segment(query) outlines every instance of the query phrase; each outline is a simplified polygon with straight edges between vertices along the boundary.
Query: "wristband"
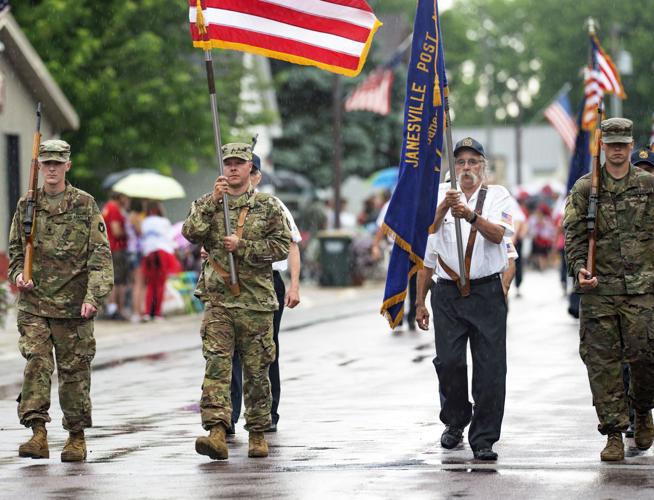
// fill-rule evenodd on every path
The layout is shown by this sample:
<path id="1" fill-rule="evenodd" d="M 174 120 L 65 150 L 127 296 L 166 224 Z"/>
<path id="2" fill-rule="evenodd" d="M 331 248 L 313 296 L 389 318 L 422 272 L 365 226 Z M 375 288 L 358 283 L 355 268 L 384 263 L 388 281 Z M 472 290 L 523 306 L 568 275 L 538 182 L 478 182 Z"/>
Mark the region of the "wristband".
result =
<path id="1" fill-rule="evenodd" d="M 472 217 L 467 221 L 471 224 L 474 224 L 476 221 L 478 217 L 478 214 L 475 212 L 474 211 Z"/>

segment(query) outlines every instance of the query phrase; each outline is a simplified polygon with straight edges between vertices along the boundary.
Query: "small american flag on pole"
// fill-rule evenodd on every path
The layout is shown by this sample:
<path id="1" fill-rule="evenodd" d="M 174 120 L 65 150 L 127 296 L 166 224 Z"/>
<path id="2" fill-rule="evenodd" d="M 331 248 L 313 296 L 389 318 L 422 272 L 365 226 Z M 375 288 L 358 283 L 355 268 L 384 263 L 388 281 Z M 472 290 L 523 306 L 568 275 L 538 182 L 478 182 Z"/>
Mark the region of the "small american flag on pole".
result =
<path id="1" fill-rule="evenodd" d="M 544 111 L 545 118 L 549 121 L 559 134 L 563 140 L 566 146 L 570 151 L 574 151 L 577 132 L 577 126 L 571 114 L 571 105 L 568 97 L 568 93 L 570 86 L 566 85 L 557 95 L 550 105 Z"/>
<path id="2" fill-rule="evenodd" d="M 189 0 L 189 21 L 194 46 L 205 50 L 215 48 L 236 50 L 253 53 L 294 63 L 315 66 L 325 70 L 349 76 L 357 76 L 363 67 L 375 33 L 381 24 L 365 0 Z"/>
<path id="3" fill-rule="evenodd" d="M 355 88 L 345 101 L 345 110 L 349 112 L 357 110 L 368 111 L 386 116 L 390 113 L 391 107 L 391 100 L 394 75 L 392 69 L 387 67 L 374 70 L 362 83 Z"/>

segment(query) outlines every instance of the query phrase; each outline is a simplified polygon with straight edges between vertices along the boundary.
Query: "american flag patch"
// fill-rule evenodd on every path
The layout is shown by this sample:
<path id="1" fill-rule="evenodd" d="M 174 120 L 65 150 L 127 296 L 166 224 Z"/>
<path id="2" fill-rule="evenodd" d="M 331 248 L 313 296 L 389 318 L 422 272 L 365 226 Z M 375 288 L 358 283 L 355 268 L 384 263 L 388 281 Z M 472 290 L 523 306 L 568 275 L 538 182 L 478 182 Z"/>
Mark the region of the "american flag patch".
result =
<path id="1" fill-rule="evenodd" d="M 506 212 L 502 212 L 501 217 L 501 222 L 510 226 L 513 226 L 513 220 L 512 215 Z"/>

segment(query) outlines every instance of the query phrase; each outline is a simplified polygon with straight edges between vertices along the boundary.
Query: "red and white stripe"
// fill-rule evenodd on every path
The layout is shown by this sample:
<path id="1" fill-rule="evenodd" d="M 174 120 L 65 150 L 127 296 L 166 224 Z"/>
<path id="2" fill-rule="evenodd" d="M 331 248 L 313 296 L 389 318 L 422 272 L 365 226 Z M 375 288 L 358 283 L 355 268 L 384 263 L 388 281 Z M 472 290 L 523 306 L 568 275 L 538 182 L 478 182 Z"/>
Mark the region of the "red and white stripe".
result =
<path id="1" fill-rule="evenodd" d="M 392 68 L 374 70 L 360 85 L 356 87 L 346 100 L 345 105 L 345 111 L 351 111 L 360 110 L 373 112 L 385 116 L 389 114 L 391 110 L 391 102 L 394 74 Z"/>
<path id="2" fill-rule="evenodd" d="M 196 25 L 197 13 L 197 0 L 189 0 L 189 19 L 194 45 L 202 48 L 209 42 L 209 46 L 247 51 L 296 63 L 314 65 L 327 70 L 354 76 L 361 70 L 373 36 L 380 23 L 365 0 L 202 0 L 204 22 L 208 32 L 204 40 Z"/>
<path id="3" fill-rule="evenodd" d="M 577 133 L 577 127 L 574 120 L 563 106 L 558 101 L 554 101 L 551 105 L 546 108 L 544 112 L 545 117 L 557 131 L 563 140 L 566 146 L 570 151 L 574 151 Z"/>
<path id="4" fill-rule="evenodd" d="M 590 130 L 594 127 L 597 120 L 597 109 L 604 95 L 604 90 L 602 86 L 599 82 L 599 72 L 589 67 L 585 71 L 585 84 L 584 88 L 585 98 L 585 105 L 582 117 L 582 128 L 585 130 Z"/>
<path id="5" fill-rule="evenodd" d="M 612 93 L 624 99 L 625 94 L 618 70 L 617 69 L 609 56 L 600 48 L 595 54 L 598 70 L 599 68 L 598 82 L 606 93 Z"/>

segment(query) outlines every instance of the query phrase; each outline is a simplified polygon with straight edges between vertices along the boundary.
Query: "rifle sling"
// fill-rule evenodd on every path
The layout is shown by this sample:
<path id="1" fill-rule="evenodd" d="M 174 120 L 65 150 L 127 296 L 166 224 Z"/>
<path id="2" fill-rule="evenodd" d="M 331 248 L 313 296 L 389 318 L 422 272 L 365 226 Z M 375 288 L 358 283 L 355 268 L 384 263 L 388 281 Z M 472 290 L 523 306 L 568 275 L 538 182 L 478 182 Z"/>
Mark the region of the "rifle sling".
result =
<path id="1" fill-rule="evenodd" d="M 240 295 L 240 285 L 238 282 L 238 261 L 236 255 L 234 255 L 235 269 L 237 277 L 237 282 L 234 284 L 231 283 L 231 274 L 223 268 L 216 260 L 209 256 L 209 262 L 217 273 L 220 275 L 224 282 L 228 285 L 232 295 L 236 296 Z M 249 210 L 249 206 L 244 206 L 240 211 L 235 234 L 240 240 L 243 234 L 245 221 Z"/>
<path id="2" fill-rule="evenodd" d="M 478 230 L 472 225 L 470 232 L 466 248 L 465 257 L 465 271 L 467 279 L 466 280 L 465 286 L 462 287 L 460 283 L 460 278 L 458 274 L 448 266 L 440 256 L 438 257 L 438 261 L 443 270 L 445 271 L 456 284 L 459 289 L 461 296 L 466 297 L 470 295 L 470 274 L 472 254 Z M 479 216 L 481 215 L 487 192 L 488 187 L 482 184 L 478 197 L 474 212 Z"/>

